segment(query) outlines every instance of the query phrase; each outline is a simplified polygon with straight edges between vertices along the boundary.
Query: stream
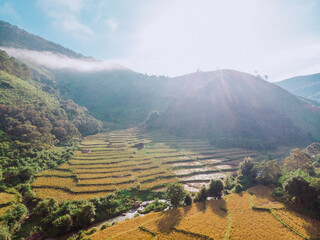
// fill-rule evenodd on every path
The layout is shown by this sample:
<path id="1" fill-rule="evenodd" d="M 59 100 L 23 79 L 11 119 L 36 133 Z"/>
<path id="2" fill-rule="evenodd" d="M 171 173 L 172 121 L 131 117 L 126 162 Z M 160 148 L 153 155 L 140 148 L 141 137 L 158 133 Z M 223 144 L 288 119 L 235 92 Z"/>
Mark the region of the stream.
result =
<path id="1" fill-rule="evenodd" d="M 143 210 L 146 206 L 154 201 L 154 200 L 150 201 L 145 201 L 141 202 L 140 207 L 136 209 L 134 208 L 124 213 L 119 216 L 101 221 L 95 223 L 86 228 L 84 228 L 84 230 L 88 230 L 94 227 L 98 228 L 100 231 L 101 226 L 105 224 L 109 224 L 111 225 L 115 223 L 117 223 L 130 219 L 134 218 L 135 214 L 139 213 L 140 216 L 144 216 L 146 214 L 141 214 L 137 211 Z M 69 232 L 65 234 L 55 237 L 51 238 L 47 238 L 44 240 L 65 240 L 75 234 L 79 232 L 81 230 L 77 230 L 75 231 Z M 162 199 L 157 200 L 160 202 L 167 202 L 170 207 L 170 202 L 168 202 L 169 201 Z M 170 208 L 168 206 L 168 208 L 163 211 L 165 211 Z"/>

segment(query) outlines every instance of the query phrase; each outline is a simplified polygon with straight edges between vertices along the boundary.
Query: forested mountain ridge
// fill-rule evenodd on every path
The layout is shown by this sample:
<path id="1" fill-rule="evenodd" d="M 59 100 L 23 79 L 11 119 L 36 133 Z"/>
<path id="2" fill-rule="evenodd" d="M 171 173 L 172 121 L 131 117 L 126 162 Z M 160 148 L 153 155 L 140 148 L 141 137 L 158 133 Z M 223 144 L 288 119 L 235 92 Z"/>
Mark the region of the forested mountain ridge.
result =
<path id="1" fill-rule="evenodd" d="M 290 92 L 299 96 L 313 100 L 320 101 L 320 75 L 319 73 L 317 74 L 307 75 L 303 76 L 299 76 L 284 80 L 276 83 L 277 85 L 282 87 Z"/>
<path id="2" fill-rule="evenodd" d="M 31 34 L 26 31 L 8 23 L 0 20 L 0 46 L 7 47 L 22 48 L 31 50 L 42 51 L 50 51 L 65 55 L 69 57 L 78 58 L 84 58 L 86 57 L 60 45 L 44 39 L 38 36 Z"/>

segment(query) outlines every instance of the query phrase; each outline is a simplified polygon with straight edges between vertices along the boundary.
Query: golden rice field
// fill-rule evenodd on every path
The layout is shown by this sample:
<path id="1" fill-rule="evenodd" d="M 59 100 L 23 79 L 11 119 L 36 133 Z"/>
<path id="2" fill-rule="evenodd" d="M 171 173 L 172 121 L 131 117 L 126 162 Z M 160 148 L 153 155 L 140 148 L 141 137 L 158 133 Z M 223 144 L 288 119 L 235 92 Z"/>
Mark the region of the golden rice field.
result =
<path id="1" fill-rule="evenodd" d="M 90 236 L 90 240 L 113 239 L 182 239 L 219 239 L 223 240 L 232 239 L 259 239 L 263 240 L 268 239 L 302 239 L 302 237 L 292 231 L 282 223 L 268 211 L 256 210 L 251 208 L 250 203 L 250 199 L 252 195 L 247 192 L 243 192 L 239 194 L 232 194 L 219 200 L 210 200 L 205 203 L 195 203 L 189 206 L 169 210 L 162 213 L 150 213 L 144 216 L 120 222 L 115 225 L 99 231 Z M 287 224 L 291 226 L 294 230 L 309 238 L 315 239 L 319 238 L 320 223 L 316 221 L 286 209 L 280 209 L 272 210 Z M 248 190 L 254 193 L 256 198 L 253 202 L 265 204 L 269 202 L 280 205 L 271 196 L 271 189 L 263 186 L 258 186 Z"/>
<path id="2" fill-rule="evenodd" d="M 57 169 L 44 171 L 38 174 L 32 186 L 35 192 L 42 198 L 49 198 L 53 197 L 60 201 L 67 200 L 91 198 L 95 196 L 104 196 L 115 191 L 139 186 L 141 190 L 157 190 L 162 189 L 170 182 L 182 182 L 188 191 L 198 191 L 201 186 L 208 183 L 213 178 L 224 179 L 227 174 L 233 174 L 237 169 L 237 164 L 229 164 L 234 161 L 242 161 L 244 157 L 249 156 L 260 158 L 266 157 L 255 152 L 237 148 L 222 149 L 211 146 L 208 142 L 191 139 L 185 139 L 159 132 L 148 132 L 135 128 L 91 135 L 84 138 L 70 163 L 63 164 Z M 144 144 L 140 149 L 136 144 Z"/>
<path id="3" fill-rule="evenodd" d="M 304 216 L 298 213 L 296 213 L 287 209 L 279 209 L 273 211 L 286 223 L 291 227 L 302 234 L 304 236 L 308 238 L 315 239 L 320 239 L 320 222 L 317 221 Z"/>
<path id="4" fill-rule="evenodd" d="M 0 192 L 0 204 L 3 205 L 1 204 L 6 204 L 14 200 L 16 196 L 17 195 L 5 192 Z"/>
<path id="5" fill-rule="evenodd" d="M 10 193 L 4 192 L 0 192 L 0 218 L 5 214 L 8 209 L 12 209 L 13 207 L 13 203 L 17 202 L 17 195 Z"/>

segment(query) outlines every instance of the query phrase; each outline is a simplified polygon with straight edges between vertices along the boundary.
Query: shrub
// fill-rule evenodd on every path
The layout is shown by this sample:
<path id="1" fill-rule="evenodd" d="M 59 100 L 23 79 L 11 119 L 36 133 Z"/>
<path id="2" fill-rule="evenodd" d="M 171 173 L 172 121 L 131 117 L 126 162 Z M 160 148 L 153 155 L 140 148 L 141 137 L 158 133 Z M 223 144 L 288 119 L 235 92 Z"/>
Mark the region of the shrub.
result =
<path id="1" fill-rule="evenodd" d="M 166 202 L 160 202 L 157 198 L 155 201 L 145 207 L 145 208 L 140 212 L 144 214 L 148 213 L 152 211 L 157 212 L 164 210 L 168 205 Z"/>
<path id="2" fill-rule="evenodd" d="M 167 188 L 166 193 L 167 197 L 170 199 L 171 203 L 174 207 L 178 207 L 180 202 L 183 201 L 186 195 L 186 193 L 182 184 L 178 183 L 170 183 Z"/>
<path id="3" fill-rule="evenodd" d="M 192 196 L 191 198 L 190 194 L 187 194 L 185 198 L 185 204 L 187 205 L 191 205 L 192 203 Z"/>
<path id="4" fill-rule="evenodd" d="M 236 184 L 235 188 L 234 188 L 236 193 L 238 193 L 244 190 L 243 186 L 242 185 L 238 183 L 239 184 Z"/>
<path id="5" fill-rule="evenodd" d="M 224 185 L 223 187 L 223 183 L 220 179 L 214 180 L 216 179 L 212 179 L 210 182 L 210 183 L 208 191 L 208 195 L 212 197 L 219 198 L 221 198 L 221 192 L 222 192 Z"/>
<path id="6" fill-rule="evenodd" d="M 91 235 L 99 230 L 95 227 L 93 228 L 89 231 L 85 234 L 87 235 Z"/>
<path id="7" fill-rule="evenodd" d="M 280 187 L 277 188 L 273 190 L 275 191 L 272 192 L 272 196 L 275 198 L 282 198 L 284 196 L 284 192 L 282 188 Z"/>
<path id="8" fill-rule="evenodd" d="M 195 202 L 201 202 L 206 201 L 208 196 L 208 192 L 205 186 L 204 185 L 198 193 L 195 199 Z"/>
<path id="9" fill-rule="evenodd" d="M 0 239 L 3 240 L 11 240 L 11 236 L 8 230 L 2 226 L 0 224 Z"/>

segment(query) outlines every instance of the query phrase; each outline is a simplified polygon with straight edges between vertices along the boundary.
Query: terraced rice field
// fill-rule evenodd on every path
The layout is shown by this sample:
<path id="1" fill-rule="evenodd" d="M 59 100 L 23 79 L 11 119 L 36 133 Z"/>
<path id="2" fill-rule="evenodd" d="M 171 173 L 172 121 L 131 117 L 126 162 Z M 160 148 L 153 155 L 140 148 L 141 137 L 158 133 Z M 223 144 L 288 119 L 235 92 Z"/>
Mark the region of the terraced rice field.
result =
<path id="1" fill-rule="evenodd" d="M 284 210 L 282 204 L 274 201 L 271 196 L 271 189 L 262 186 L 258 186 L 249 190 L 255 195 L 251 195 L 247 192 L 243 192 L 239 194 L 232 194 L 219 200 L 212 200 L 200 203 L 195 203 L 190 206 L 176 209 L 172 209 L 162 213 L 151 213 L 144 216 L 122 222 L 115 225 L 99 231 L 90 236 L 90 240 L 111 239 L 179 239 L 247 239 L 303 239 L 298 232 L 309 238 L 319 238 L 319 222 L 297 214 L 288 210 Z M 285 224 L 290 224 L 293 230 L 283 224 L 269 211 L 256 210 L 251 208 L 251 201 L 257 204 L 261 204 L 281 207 L 281 209 L 274 210 L 283 220 Z"/>
<path id="2" fill-rule="evenodd" d="M 8 209 L 12 209 L 13 207 L 13 202 L 14 204 L 17 200 L 17 196 L 14 194 L 9 193 L 5 192 L 0 192 L 0 218 L 5 214 Z"/>
<path id="3" fill-rule="evenodd" d="M 169 134 L 154 132 L 150 133 L 138 128 L 133 128 L 88 136 L 83 140 L 70 163 L 61 165 L 58 169 L 40 172 L 32 186 L 40 198 L 56 198 L 58 201 L 89 198 L 103 196 L 118 190 L 138 187 L 142 190 L 161 190 L 170 182 L 182 182 L 188 191 L 197 191 L 203 184 L 207 184 L 213 178 L 225 178 L 227 174 L 232 174 L 236 172 L 238 165 L 233 161 L 242 161 L 244 157 L 249 156 L 261 159 L 266 157 L 255 152 L 236 148 L 221 149 L 215 148 L 205 141 L 178 138 Z"/>

